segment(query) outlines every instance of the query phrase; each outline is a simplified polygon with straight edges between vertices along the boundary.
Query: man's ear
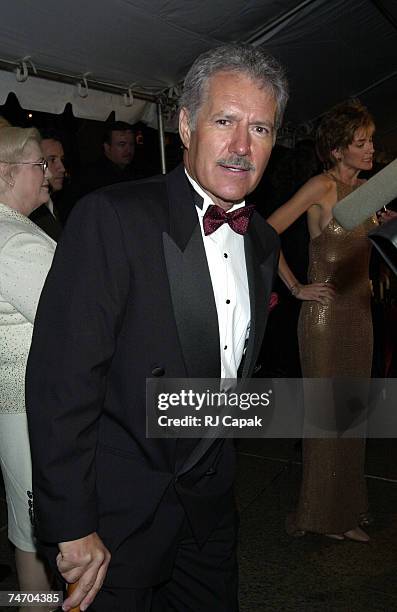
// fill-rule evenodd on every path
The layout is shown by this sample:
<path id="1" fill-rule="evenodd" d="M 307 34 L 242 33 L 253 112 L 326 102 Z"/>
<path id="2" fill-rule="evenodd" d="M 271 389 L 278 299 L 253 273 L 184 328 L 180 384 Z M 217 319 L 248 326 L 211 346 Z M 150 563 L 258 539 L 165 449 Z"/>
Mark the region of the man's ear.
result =
<path id="1" fill-rule="evenodd" d="M 180 111 L 179 118 L 179 133 L 183 144 L 186 149 L 189 149 L 190 143 L 191 133 L 191 129 L 189 123 L 189 115 L 187 109 L 183 107 Z"/>
<path id="2" fill-rule="evenodd" d="M 108 143 L 104 142 L 103 145 L 105 155 L 108 157 L 110 153 L 110 145 Z"/>

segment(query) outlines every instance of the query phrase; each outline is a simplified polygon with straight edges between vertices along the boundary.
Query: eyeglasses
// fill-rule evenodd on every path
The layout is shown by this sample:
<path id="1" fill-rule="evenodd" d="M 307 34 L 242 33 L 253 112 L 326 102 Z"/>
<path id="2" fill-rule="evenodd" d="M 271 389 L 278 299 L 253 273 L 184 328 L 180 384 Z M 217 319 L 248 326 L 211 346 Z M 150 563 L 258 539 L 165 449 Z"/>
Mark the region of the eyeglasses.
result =
<path id="1" fill-rule="evenodd" d="M 0 163 L 4 163 L 10 165 L 24 165 L 41 166 L 43 173 L 44 174 L 48 168 L 48 163 L 46 159 L 42 159 L 42 160 L 35 162 L 11 162 L 0 160 Z"/>

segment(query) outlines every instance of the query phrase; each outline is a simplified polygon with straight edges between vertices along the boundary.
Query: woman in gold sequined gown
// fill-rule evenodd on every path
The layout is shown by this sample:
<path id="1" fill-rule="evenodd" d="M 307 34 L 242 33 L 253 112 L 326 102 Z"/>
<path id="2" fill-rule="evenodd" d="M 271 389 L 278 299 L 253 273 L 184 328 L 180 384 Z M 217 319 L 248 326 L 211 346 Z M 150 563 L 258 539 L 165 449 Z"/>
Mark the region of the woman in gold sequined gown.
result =
<path id="1" fill-rule="evenodd" d="M 303 377 L 307 378 L 370 377 L 372 361 L 372 326 L 370 306 L 370 290 L 368 274 L 370 247 L 367 234 L 377 221 L 373 217 L 352 231 L 346 231 L 333 219 L 332 210 L 336 203 L 363 183 L 358 177 L 360 171 L 371 169 L 374 150 L 372 140 L 374 123 L 366 108 L 357 100 L 341 104 L 325 115 L 317 131 L 317 150 L 326 170 L 323 174 L 313 177 L 284 205 L 272 214 L 268 221 L 280 234 L 303 213 L 307 212 L 310 237 L 308 285 L 301 285 L 290 270 L 284 258 L 280 258 L 279 274 L 296 298 L 303 300 L 298 327 L 299 343 Z M 360 517 L 367 512 L 367 497 L 364 473 L 365 441 L 361 439 L 307 439 L 303 443 L 303 476 L 297 512 L 290 524 L 290 531 L 302 536 L 307 530 L 339 539 L 348 538 L 364 542 L 370 539 L 360 526 Z"/>

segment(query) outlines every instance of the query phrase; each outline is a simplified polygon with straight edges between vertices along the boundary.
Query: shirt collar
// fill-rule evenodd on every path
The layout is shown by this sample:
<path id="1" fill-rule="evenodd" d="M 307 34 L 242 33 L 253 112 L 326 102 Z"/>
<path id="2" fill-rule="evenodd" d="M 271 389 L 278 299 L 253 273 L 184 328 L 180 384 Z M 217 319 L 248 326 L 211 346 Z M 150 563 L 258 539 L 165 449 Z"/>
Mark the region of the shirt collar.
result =
<path id="1" fill-rule="evenodd" d="M 214 204 L 210 197 L 192 177 L 188 173 L 185 166 L 185 173 L 191 185 L 195 192 L 202 199 L 202 203 L 198 201 L 198 198 L 194 198 L 195 205 L 198 213 L 200 217 L 203 217 L 205 213 L 209 206 Z M 245 206 L 245 199 L 239 203 L 232 206 L 227 212 L 231 212 Z"/>

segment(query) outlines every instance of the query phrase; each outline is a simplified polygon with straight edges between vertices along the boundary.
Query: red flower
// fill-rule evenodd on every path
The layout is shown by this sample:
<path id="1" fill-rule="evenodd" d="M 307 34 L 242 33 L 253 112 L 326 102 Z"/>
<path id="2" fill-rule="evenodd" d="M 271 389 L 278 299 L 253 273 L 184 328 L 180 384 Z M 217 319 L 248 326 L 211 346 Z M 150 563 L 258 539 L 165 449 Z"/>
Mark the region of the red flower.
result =
<path id="1" fill-rule="evenodd" d="M 276 307 L 279 302 L 279 297 L 277 293 L 273 292 L 272 292 L 270 296 L 270 298 L 268 306 L 268 311 L 269 313 Z"/>

